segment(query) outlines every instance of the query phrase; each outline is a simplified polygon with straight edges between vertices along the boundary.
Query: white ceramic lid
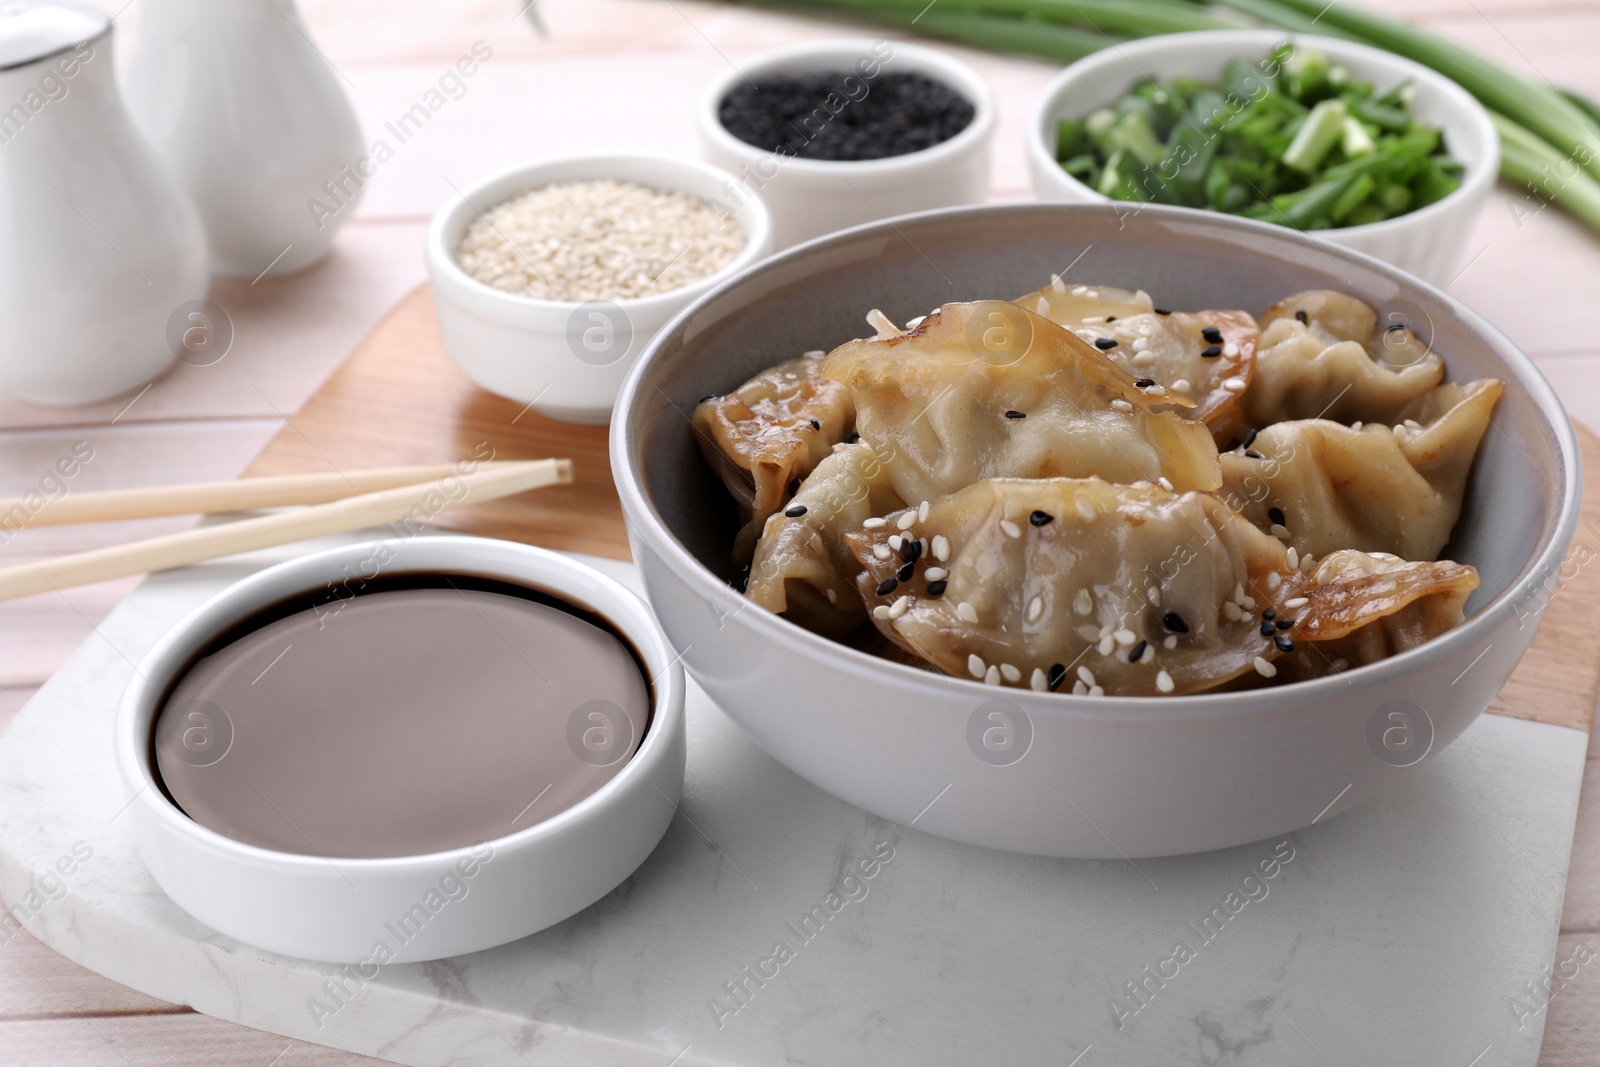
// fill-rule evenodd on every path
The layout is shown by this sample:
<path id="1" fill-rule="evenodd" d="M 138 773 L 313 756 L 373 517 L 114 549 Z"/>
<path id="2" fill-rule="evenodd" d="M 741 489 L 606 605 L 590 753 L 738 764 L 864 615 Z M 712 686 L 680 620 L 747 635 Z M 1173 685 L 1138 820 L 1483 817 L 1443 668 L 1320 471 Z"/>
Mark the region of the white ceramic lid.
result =
<path id="1" fill-rule="evenodd" d="M 0 71 L 24 66 L 60 53 L 101 35 L 109 28 L 111 20 L 105 13 L 76 5 L 59 3 L 8 2 L 0 0 Z"/>

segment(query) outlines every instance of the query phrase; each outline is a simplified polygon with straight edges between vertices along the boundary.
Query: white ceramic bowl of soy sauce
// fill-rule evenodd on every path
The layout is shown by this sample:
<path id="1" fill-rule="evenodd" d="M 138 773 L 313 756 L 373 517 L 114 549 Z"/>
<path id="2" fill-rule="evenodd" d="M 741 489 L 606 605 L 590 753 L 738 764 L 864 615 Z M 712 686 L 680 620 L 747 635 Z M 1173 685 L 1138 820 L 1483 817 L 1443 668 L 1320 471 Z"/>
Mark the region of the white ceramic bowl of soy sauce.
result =
<path id="1" fill-rule="evenodd" d="M 1265 223 L 1163 206 L 1126 216 L 1114 204 L 1045 202 L 948 209 L 860 227 L 783 252 L 708 295 L 664 330 L 625 384 L 612 427 L 611 457 L 634 556 L 662 625 L 696 682 L 769 754 L 814 784 L 878 816 L 957 841 L 1048 856 L 1110 859 L 1190 853 L 1243 844 L 1309 826 L 1426 774 L 1439 753 L 1485 710 L 1530 644 L 1578 525 L 1581 490 L 1578 442 L 1558 397 L 1529 359 L 1484 319 L 1437 289 L 1371 257 Z M 815 634 L 744 599 L 731 551 L 738 519 L 728 493 L 704 460 L 684 411 L 805 349 L 828 349 L 871 332 L 862 318 L 873 307 L 901 323 L 947 301 L 1014 297 L 1037 289 L 1074 261 L 1070 280 L 1146 289 L 1163 307 L 1263 309 L 1291 293 L 1320 287 L 1345 291 L 1373 305 L 1383 322 L 1405 322 L 1443 356 L 1450 381 L 1499 377 L 1507 386 L 1474 464 L 1463 510 L 1444 556 L 1477 567 L 1482 583 L 1467 602 L 1465 623 L 1412 650 L 1332 676 L 1280 687 L 1168 697 L 1093 697 L 988 686 L 885 659 Z"/>
<path id="2" fill-rule="evenodd" d="M 573 915 L 614 889 L 650 855 L 671 821 L 682 790 L 685 758 L 684 675 L 648 608 L 638 597 L 601 573 L 559 554 L 517 543 L 461 536 L 423 536 L 404 541 L 364 542 L 322 551 L 264 569 L 219 592 L 175 625 L 145 657 L 126 689 L 114 724 L 115 756 L 143 861 L 162 891 L 200 922 L 239 941 L 286 956 L 367 966 L 430 960 L 477 951 L 519 939 Z M 649 681 L 650 717 L 634 753 L 606 784 L 563 812 L 512 833 L 446 851 L 387 858 L 352 858 L 283 852 L 241 843 L 198 823 L 177 806 L 162 786 L 154 751 L 155 721 L 169 693 L 196 657 L 241 623 L 284 601 L 323 593 L 373 571 L 376 558 L 385 577 L 444 574 L 480 578 L 533 591 L 602 618 L 632 649 Z M 427 914 L 397 934 L 395 923 L 421 906 Z"/>

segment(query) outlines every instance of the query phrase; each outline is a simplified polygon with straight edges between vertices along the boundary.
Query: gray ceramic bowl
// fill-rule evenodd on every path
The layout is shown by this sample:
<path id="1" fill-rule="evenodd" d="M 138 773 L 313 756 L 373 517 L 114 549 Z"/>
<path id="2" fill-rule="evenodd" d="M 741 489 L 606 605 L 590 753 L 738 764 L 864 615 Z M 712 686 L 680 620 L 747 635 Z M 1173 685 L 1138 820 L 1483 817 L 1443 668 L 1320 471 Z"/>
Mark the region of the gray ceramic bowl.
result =
<path id="1" fill-rule="evenodd" d="M 1037 203 L 944 210 L 856 228 L 802 245 L 743 272 L 687 309 L 659 335 L 624 385 L 612 426 L 612 458 L 634 554 L 663 627 L 691 674 L 767 753 L 815 784 L 878 815 L 956 840 L 1037 854 L 1097 858 L 1178 854 L 1235 845 L 1306 826 L 1409 779 L 1485 709 L 1532 640 L 1542 598 L 1574 534 L 1580 497 L 1579 456 L 1572 428 L 1548 382 L 1502 334 L 1445 294 L 1377 260 L 1265 224 L 1175 209 L 1147 208 L 1125 217 L 1106 204 Z M 726 391 L 773 362 L 869 333 L 862 316 L 873 306 L 902 322 L 946 301 L 1015 296 L 1039 287 L 1071 264 L 1069 280 L 1146 289 L 1170 307 L 1241 307 L 1258 313 L 1283 296 L 1309 287 L 1342 289 L 1413 325 L 1445 358 L 1451 380 L 1499 376 L 1508 386 L 1473 470 L 1464 513 L 1446 555 L 1479 568 L 1482 585 L 1469 602 L 1467 623 L 1418 649 L 1335 677 L 1280 688 L 1169 698 L 1090 698 L 989 687 L 886 662 L 820 637 L 750 604 L 729 584 L 733 507 L 696 448 L 688 415 L 699 397 Z M 1014 734 L 1003 758 L 984 746 L 981 734 L 996 723 Z"/>

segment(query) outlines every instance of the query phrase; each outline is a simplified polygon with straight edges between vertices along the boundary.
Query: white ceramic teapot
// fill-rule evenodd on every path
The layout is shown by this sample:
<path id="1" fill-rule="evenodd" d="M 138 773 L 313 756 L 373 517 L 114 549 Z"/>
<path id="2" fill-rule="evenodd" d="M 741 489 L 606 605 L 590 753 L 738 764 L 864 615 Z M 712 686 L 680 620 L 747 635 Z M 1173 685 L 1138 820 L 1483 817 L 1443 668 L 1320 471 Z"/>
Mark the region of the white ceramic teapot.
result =
<path id="1" fill-rule="evenodd" d="M 310 39 L 292 0 L 142 0 L 139 45 L 125 79 L 129 106 L 137 122 L 184 184 L 204 219 L 216 272 L 247 277 L 294 272 L 322 258 L 331 248 L 336 231 L 351 217 L 365 179 L 356 169 L 364 152 L 360 127 L 334 69 Z"/>
<path id="2" fill-rule="evenodd" d="M 106 14 L 69 3 L 0 1 L 0 393 L 43 404 L 91 403 L 133 389 L 161 373 L 175 358 L 168 327 L 185 305 L 205 297 L 209 274 L 204 233 L 197 213 L 125 111 L 112 68 L 112 24 Z"/>

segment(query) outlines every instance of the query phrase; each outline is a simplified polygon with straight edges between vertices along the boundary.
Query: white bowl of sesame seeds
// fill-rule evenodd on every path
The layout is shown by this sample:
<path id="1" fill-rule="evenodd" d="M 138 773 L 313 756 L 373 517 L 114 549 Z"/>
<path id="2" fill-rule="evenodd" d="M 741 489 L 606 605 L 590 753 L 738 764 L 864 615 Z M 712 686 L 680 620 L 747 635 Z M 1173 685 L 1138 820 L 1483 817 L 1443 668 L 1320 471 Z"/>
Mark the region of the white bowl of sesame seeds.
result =
<path id="1" fill-rule="evenodd" d="M 730 174 L 698 161 L 643 154 L 614 154 L 547 159 L 502 170 L 466 188 L 434 215 L 424 249 L 442 340 L 451 359 L 478 385 L 556 420 L 604 425 L 626 373 L 657 331 L 694 299 L 771 252 L 771 218 L 761 198 Z"/>

